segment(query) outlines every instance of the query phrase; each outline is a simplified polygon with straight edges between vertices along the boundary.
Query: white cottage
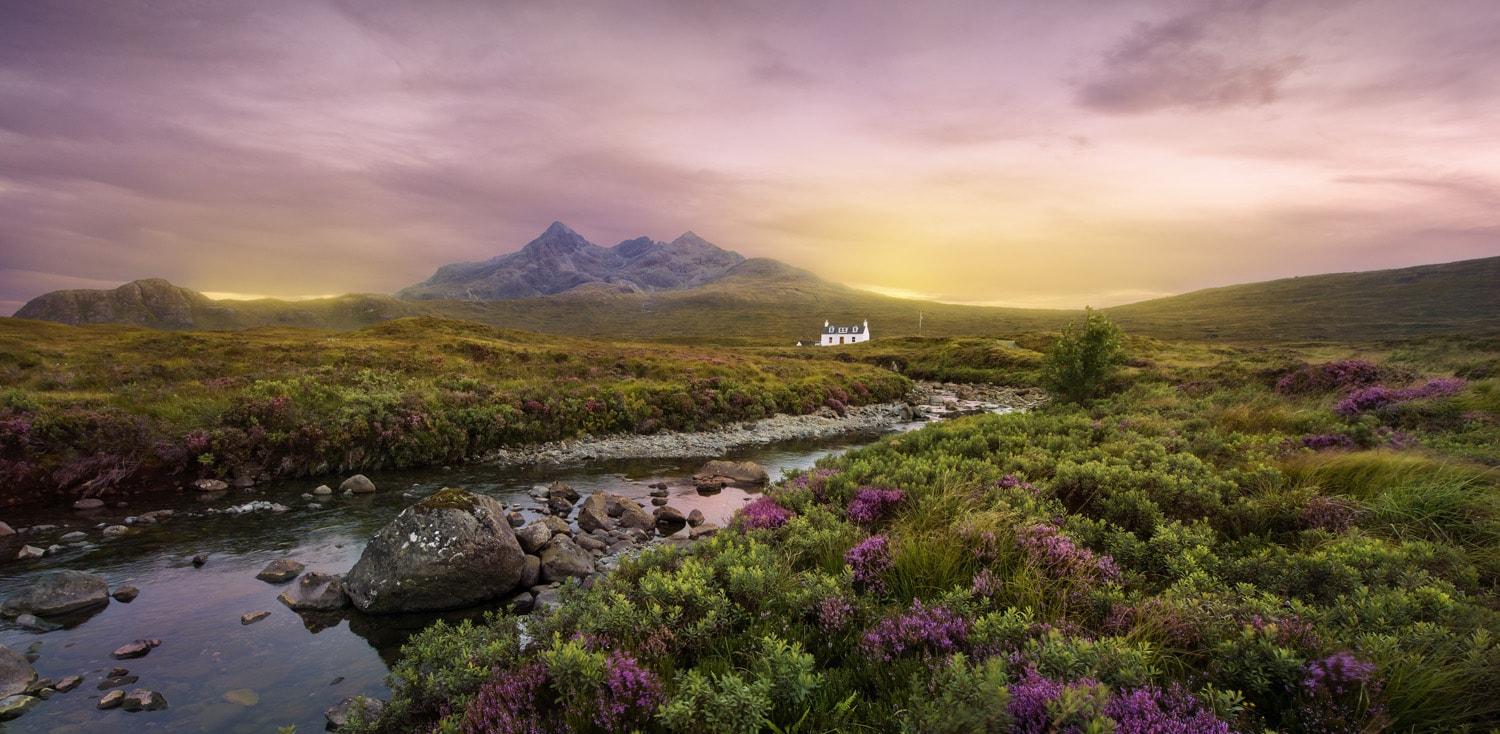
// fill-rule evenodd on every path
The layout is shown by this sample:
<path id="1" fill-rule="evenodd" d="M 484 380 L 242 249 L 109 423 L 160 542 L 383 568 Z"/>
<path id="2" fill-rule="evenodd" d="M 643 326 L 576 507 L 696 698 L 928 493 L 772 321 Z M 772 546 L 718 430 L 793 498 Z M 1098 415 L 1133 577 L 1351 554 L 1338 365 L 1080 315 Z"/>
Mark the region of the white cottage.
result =
<path id="1" fill-rule="evenodd" d="M 847 325 L 832 325 L 826 320 L 820 344 L 823 346 L 853 344 L 870 340 L 868 321 L 864 320 L 863 324 Z"/>

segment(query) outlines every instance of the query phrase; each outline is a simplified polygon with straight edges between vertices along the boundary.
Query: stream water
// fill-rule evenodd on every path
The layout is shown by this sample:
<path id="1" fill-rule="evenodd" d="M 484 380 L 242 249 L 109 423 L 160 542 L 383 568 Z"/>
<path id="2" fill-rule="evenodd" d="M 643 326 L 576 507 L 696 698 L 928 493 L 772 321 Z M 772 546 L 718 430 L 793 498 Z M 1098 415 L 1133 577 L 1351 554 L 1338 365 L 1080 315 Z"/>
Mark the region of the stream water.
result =
<path id="1" fill-rule="evenodd" d="M 254 575 L 273 559 L 290 558 L 305 564 L 308 570 L 343 574 L 358 558 L 367 540 L 408 504 L 442 487 L 455 486 L 486 494 L 519 508 L 530 519 L 541 514 L 528 491 L 559 479 L 585 494 L 605 490 L 633 497 L 647 507 L 648 482 L 667 482 L 671 504 L 686 513 L 696 508 L 721 526 L 750 495 L 731 487 L 716 495 L 698 496 L 688 477 L 703 461 L 641 459 L 562 466 L 495 469 L 481 464 L 434 470 L 370 473 L 380 491 L 367 495 L 320 497 L 322 509 L 309 509 L 303 496 L 321 482 L 317 480 L 287 481 L 211 495 L 142 495 L 131 498 L 130 507 L 82 511 L 52 509 L 8 511 L 5 520 L 15 528 L 56 525 L 22 538 L 32 545 L 47 546 L 71 531 L 85 531 L 92 547 L 68 548 L 34 561 L 0 561 L 0 599 L 8 598 L 48 571 L 72 569 L 100 574 L 115 588 L 129 584 L 141 590 L 132 603 L 116 602 L 45 633 L 8 622 L 0 627 L 0 642 L 21 653 L 37 653 L 35 668 L 44 679 L 80 675 L 86 680 L 77 690 L 56 694 L 0 731 L 62 734 L 108 732 L 269 732 L 293 724 L 303 734 L 324 730 L 323 709 L 352 694 L 388 698 L 384 677 L 403 641 L 439 617 L 479 616 L 485 606 L 456 613 L 376 617 L 348 611 L 335 621 L 301 617 L 275 600 L 282 587 L 257 580 Z M 788 470 L 807 468 L 824 455 L 871 442 L 872 435 L 758 446 L 732 452 L 729 458 L 759 462 L 775 479 Z M 104 693 L 96 686 L 117 666 L 140 679 L 125 689 L 146 688 L 162 693 L 170 704 L 167 710 L 135 713 L 95 708 Z M 136 528 L 119 538 L 101 538 L 100 528 L 160 508 L 178 513 L 154 526 Z M 120 646 L 140 638 L 159 638 L 163 644 L 142 658 L 117 662 L 109 654 Z M 283 513 L 204 514 L 260 499 L 292 508 Z M 261 610 L 272 613 L 257 624 L 241 625 L 241 615 Z M 13 559 L 19 542 L 10 542 L 0 552 Z M 201 568 L 191 562 L 198 554 L 207 557 Z"/>

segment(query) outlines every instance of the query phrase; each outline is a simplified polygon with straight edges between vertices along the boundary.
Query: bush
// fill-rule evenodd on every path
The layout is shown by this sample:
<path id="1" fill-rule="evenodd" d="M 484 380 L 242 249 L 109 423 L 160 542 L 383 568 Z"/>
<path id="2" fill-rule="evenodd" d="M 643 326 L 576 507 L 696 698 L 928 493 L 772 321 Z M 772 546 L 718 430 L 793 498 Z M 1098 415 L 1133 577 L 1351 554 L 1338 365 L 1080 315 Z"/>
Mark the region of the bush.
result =
<path id="1" fill-rule="evenodd" d="M 1115 370 L 1124 360 L 1123 346 L 1124 336 L 1122 331 L 1102 314 L 1087 308 L 1082 332 L 1075 331 L 1076 326 L 1072 322 L 1047 352 L 1042 363 L 1042 381 L 1044 386 L 1064 401 L 1075 403 L 1084 403 L 1096 397 Z"/>

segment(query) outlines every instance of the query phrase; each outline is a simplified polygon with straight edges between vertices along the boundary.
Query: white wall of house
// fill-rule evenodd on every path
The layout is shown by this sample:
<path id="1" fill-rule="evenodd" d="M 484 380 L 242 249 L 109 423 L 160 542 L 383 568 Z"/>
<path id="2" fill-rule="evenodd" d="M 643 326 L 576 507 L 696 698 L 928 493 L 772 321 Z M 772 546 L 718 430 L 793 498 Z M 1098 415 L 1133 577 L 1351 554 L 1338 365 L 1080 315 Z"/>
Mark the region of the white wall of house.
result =
<path id="1" fill-rule="evenodd" d="M 832 325 L 826 320 L 820 342 L 821 346 L 834 346 L 864 342 L 870 340 L 868 320 L 861 325 Z"/>

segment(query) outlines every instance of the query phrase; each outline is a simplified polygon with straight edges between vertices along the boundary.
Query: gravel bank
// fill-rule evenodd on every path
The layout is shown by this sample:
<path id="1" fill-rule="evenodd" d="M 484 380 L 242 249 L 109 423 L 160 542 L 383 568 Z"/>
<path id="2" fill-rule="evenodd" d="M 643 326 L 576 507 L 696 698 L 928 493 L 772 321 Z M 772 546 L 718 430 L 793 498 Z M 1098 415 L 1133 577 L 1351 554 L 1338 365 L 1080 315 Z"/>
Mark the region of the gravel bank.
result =
<path id="1" fill-rule="evenodd" d="M 782 441 L 824 438 L 843 434 L 893 431 L 904 424 L 980 412 L 1031 409 L 1047 400 L 1041 391 L 966 385 L 919 383 L 903 402 L 849 408 L 842 417 L 827 409 L 815 414 L 796 416 L 781 414 L 760 421 L 729 424 L 707 432 L 664 432 L 646 435 L 623 434 L 554 442 L 494 451 L 484 457 L 483 462 L 498 466 L 640 458 L 719 458 L 734 448 Z"/>

